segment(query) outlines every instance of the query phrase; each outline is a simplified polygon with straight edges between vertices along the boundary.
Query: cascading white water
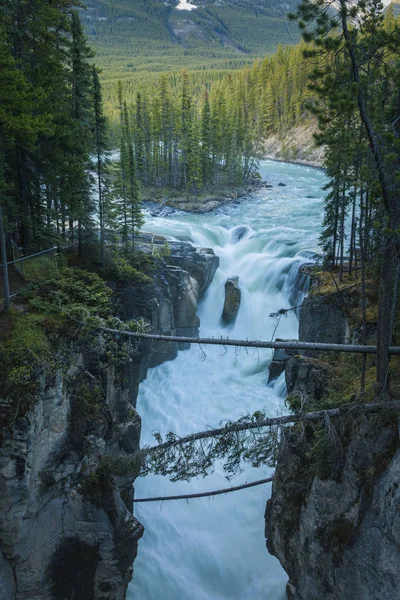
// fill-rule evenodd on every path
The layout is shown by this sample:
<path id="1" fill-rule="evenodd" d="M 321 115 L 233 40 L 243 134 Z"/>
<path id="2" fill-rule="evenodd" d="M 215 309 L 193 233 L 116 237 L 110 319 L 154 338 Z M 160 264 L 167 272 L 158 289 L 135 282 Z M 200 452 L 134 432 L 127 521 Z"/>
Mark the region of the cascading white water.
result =
<path id="1" fill-rule="evenodd" d="M 299 266 L 308 259 L 307 251 L 317 250 L 322 211 L 322 187 L 325 183 L 324 172 L 302 166 L 264 161 L 261 169 L 262 175 L 275 187 L 254 193 L 251 198 L 236 205 L 229 205 L 212 214 L 200 215 L 174 214 L 169 217 L 147 218 L 145 230 L 191 241 L 194 245 L 212 247 L 220 259 L 220 267 L 199 308 L 202 336 L 271 339 L 275 326 L 268 314 L 301 299 L 301 292 L 294 298 L 293 289 Z M 140 541 L 133 582 L 128 591 L 129 600 L 280 600 L 285 597 L 286 576 L 278 561 L 266 552 L 264 534 L 264 508 L 271 488 L 262 486 L 214 498 L 141 505 L 135 507 L 136 516 L 145 526 L 144 538 Z M 146 381 L 141 384 L 137 408 L 143 419 L 142 444 L 152 444 L 152 431 L 166 432 L 172 430 L 181 435 L 218 425 L 221 421 L 234 419 L 263 407 L 272 415 L 283 409 L 285 386 L 283 375 L 271 386 L 266 385 L 272 351 L 247 352 L 208 347 L 204 353 L 196 346 L 180 353 L 175 360 L 150 370 Z M 136 482 L 136 497 L 202 492 L 267 477 L 270 470 L 247 467 L 231 484 L 226 480 L 220 465 L 216 465 L 215 473 L 207 478 L 175 483 L 161 477 L 149 476 Z M 242 298 L 239 314 L 233 326 L 227 328 L 220 324 L 226 278 L 239 275 Z M 276 336 L 286 338 L 297 338 L 297 316 L 291 313 L 281 320 Z M 277 187 L 282 180 L 287 186 Z"/>

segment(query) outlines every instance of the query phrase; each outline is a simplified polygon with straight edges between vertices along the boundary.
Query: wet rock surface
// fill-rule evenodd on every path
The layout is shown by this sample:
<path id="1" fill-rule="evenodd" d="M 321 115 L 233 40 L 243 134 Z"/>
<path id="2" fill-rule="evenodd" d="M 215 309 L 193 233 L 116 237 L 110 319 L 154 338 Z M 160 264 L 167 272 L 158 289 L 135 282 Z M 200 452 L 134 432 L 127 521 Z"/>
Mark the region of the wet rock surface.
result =
<path id="1" fill-rule="evenodd" d="M 235 276 L 227 280 L 225 284 L 225 298 L 223 310 L 222 315 L 222 321 L 228 324 L 233 323 L 235 320 L 239 311 L 241 299 L 241 291 L 239 287 L 239 277 Z"/>
<path id="2" fill-rule="evenodd" d="M 239 225 L 233 229 L 231 233 L 233 243 L 237 243 L 240 241 L 245 237 L 251 234 L 252 232 L 251 228 L 249 226 L 243 225 Z"/>

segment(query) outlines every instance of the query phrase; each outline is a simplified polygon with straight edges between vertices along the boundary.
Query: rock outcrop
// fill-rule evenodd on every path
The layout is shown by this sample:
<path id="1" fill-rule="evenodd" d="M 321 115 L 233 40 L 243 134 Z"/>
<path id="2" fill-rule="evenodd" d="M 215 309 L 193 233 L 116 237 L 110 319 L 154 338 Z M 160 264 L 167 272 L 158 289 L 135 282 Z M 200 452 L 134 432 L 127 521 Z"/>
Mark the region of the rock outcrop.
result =
<path id="1" fill-rule="evenodd" d="M 133 482 L 141 466 L 131 457 L 140 447 L 140 418 L 135 409 L 139 383 L 145 378 L 149 367 L 174 357 L 177 352 L 177 345 L 164 345 L 111 343 L 94 333 L 88 340 L 60 342 L 61 367 L 51 376 L 41 378 L 34 404 L 23 416 L 11 422 L 0 434 L 0 600 L 63 600 L 70 597 L 79 600 L 124 600 L 143 527 L 133 516 Z M 144 318 L 155 332 L 192 336 L 198 333 L 197 302 L 208 286 L 218 266 L 218 259 L 211 250 L 197 250 L 186 243 L 171 246 L 171 265 L 160 262 L 152 281 L 144 284 L 110 282 L 114 292 L 118 315 L 122 319 Z M 8 400 L 0 400 L 0 410 Z"/>
<path id="2" fill-rule="evenodd" d="M 234 228 L 231 232 L 231 238 L 233 242 L 233 243 L 237 243 L 247 236 L 251 235 L 252 231 L 252 230 L 249 226 L 245 225 L 239 225 Z"/>
<path id="3" fill-rule="evenodd" d="M 83 348 L 65 349 L 64 360 L 67 370 L 57 372 L 54 381 L 43 378 L 35 405 L 27 414 L 10 425 L 3 436 L 0 452 L 0 562 L 0 600 L 58 600 L 67 597 L 123 600 L 132 574 L 132 566 L 137 550 L 137 543 L 143 532 L 143 526 L 131 515 L 134 471 L 115 477 L 99 469 L 106 459 L 127 458 L 139 448 L 140 420 L 130 400 L 130 388 L 125 383 L 133 364 L 120 368 L 103 361 L 100 338 L 97 349 L 93 345 L 93 356 Z M 123 443 L 129 430 L 130 446 Z"/>
<path id="4" fill-rule="evenodd" d="M 119 298 L 119 316 L 124 320 L 143 318 L 151 325 L 152 331 L 160 334 L 193 337 L 198 336 L 199 321 L 197 314 L 197 305 L 210 284 L 219 265 L 219 259 L 211 248 L 195 248 L 190 244 L 182 242 L 168 242 L 170 255 L 166 264 L 159 268 L 153 277 L 153 283 L 123 283 L 114 289 Z M 188 347 L 174 342 L 144 343 L 140 367 L 137 371 L 136 388 L 146 375 L 147 368 L 156 366 L 168 360 L 173 360 L 177 355 L 178 349 L 184 349 Z M 165 243 L 164 237 L 153 240 L 149 237 L 149 241 L 153 241 L 156 248 L 162 248 Z M 145 234 L 141 237 L 146 240 Z"/>
<path id="5" fill-rule="evenodd" d="M 225 323 L 233 323 L 235 320 L 239 311 L 241 299 L 241 291 L 239 287 L 239 277 L 235 276 L 226 280 L 225 287 L 225 298 L 223 310 L 222 315 L 222 321 Z"/>
<path id="6" fill-rule="evenodd" d="M 271 498 L 266 505 L 266 536 L 268 550 L 278 558 L 289 577 L 287 596 L 289 600 L 379 600 L 400 599 L 400 593 L 397 584 L 400 560 L 400 528 L 398 524 L 398 513 L 400 505 L 400 446 L 398 430 L 398 414 L 383 411 L 379 416 L 366 418 L 362 413 L 355 413 L 348 419 L 343 418 L 329 424 L 295 426 L 286 428 L 274 479 Z M 300 340 L 307 341 L 344 343 L 350 340 L 358 342 L 357 324 L 351 334 L 343 299 L 349 308 L 358 302 L 357 297 L 340 299 L 337 295 L 323 296 L 310 295 L 300 310 Z M 334 369 L 318 357 L 295 356 L 285 360 L 285 374 L 288 391 L 288 404 L 295 410 L 320 409 L 324 407 L 324 398 L 335 383 Z M 368 335 L 374 336 L 374 329 L 372 325 Z"/>
<path id="7" fill-rule="evenodd" d="M 198 297 L 201 298 L 210 284 L 219 265 L 219 259 L 215 254 L 213 250 L 209 248 L 197 248 L 189 244 L 178 242 L 168 242 L 171 254 L 170 261 L 173 265 L 177 266 L 188 272 L 191 277 L 197 281 L 199 287 L 198 292 Z"/>
<path id="8" fill-rule="evenodd" d="M 344 449 L 332 444 L 324 456 L 312 455 L 314 438 L 304 439 L 301 444 L 295 436 L 286 438 L 287 448 L 278 463 L 271 500 L 267 503 L 266 520 L 266 532 L 268 550 L 279 559 L 289 576 L 287 595 L 290 600 L 362 600 L 399 599 L 398 572 L 400 561 L 400 528 L 398 524 L 398 514 L 400 503 L 400 454 L 396 420 L 387 418 L 386 422 L 379 419 L 366 423 L 361 420 L 347 432 L 348 444 Z"/>
<path id="9" fill-rule="evenodd" d="M 337 295 L 333 294 L 327 298 L 320 296 L 310 295 L 304 301 L 300 309 L 299 322 L 299 340 L 320 343 L 337 343 L 339 344 L 348 343 L 350 339 L 350 329 L 342 301 Z"/>
<path id="10" fill-rule="evenodd" d="M 274 349 L 273 357 L 270 366 L 269 370 L 268 383 L 277 378 L 282 374 L 285 370 L 286 365 L 289 359 L 296 354 L 296 350 L 290 350 L 282 348 Z M 276 338 L 276 342 L 289 341 L 298 341 L 296 340 L 284 340 L 280 338 Z"/>
<path id="11" fill-rule="evenodd" d="M 327 364 L 317 359 L 294 355 L 287 360 L 285 364 L 285 377 L 288 394 L 296 395 L 300 398 L 305 401 L 309 398 L 319 401 L 329 393 L 331 384 L 335 376 L 331 367 Z"/>

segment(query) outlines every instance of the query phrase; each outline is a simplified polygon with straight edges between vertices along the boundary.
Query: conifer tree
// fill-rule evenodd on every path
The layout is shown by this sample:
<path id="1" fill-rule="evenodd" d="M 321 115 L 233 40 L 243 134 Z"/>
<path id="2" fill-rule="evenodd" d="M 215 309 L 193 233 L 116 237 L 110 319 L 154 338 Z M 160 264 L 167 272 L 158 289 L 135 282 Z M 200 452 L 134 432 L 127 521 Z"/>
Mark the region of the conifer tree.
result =
<path id="1" fill-rule="evenodd" d="M 70 144 L 70 163 L 69 184 L 70 226 L 72 236 L 74 229 L 74 220 L 78 220 L 78 234 L 79 252 L 82 253 L 83 247 L 83 235 L 85 231 L 89 233 L 92 227 L 92 213 L 94 208 L 92 203 L 90 182 L 87 174 L 89 170 L 89 154 L 91 143 L 90 119 L 91 105 L 91 70 L 88 60 L 93 57 L 93 53 L 87 44 L 82 25 L 77 12 L 72 10 L 71 19 L 71 36 L 70 53 L 71 75 L 71 111 L 72 121 L 71 134 L 79 132 L 80 138 L 79 146 L 75 143 Z"/>
<path id="2" fill-rule="evenodd" d="M 105 217 L 103 193 L 104 179 L 105 153 L 107 149 L 107 139 L 106 120 L 103 109 L 102 92 L 97 68 L 93 66 L 92 75 L 93 79 L 92 89 L 93 97 L 94 127 L 96 162 L 98 198 L 99 227 L 100 231 L 100 240 L 101 256 L 104 257 L 104 239 Z"/>
<path id="3" fill-rule="evenodd" d="M 131 238 L 131 245 L 133 250 L 135 247 L 135 236 L 139 233 L 144 221 L 140 204 L 139 184 L 135 162 L 134 152 L 131 140 L 131 134 L 128 110 L 126 103 L 123 99 L 122 85 L 121 84 L 119 95 L 121 115 L 120 116 L 120 147 L 119 176 L 116 188 L 117 197 L 117 206 L 119 206 L 117 219 L 122 225 L 121 230 L 126 249 L 129 245 L 129 235 Z"/>
<path id="4" fill-rule="evenodd" d="M 212 141 L 211 118 L 210 100 L 207 90 L 204 95 L 204 101 L 201 119 L 201 156 L 202 178 L 203 184 L 208 185 L 212 180 Z"/>
<path id="5" fill-rule="evenodd" d="M 315 2 L 303 0 L 293 18 L 298 20 L 306 42 L 313 42 L 314 46 L 307 54 L 324 59 L 329 68 L 317 69 L 314 74 L 315 90 L 327 105 L 328 117 L 322 115 L 321 121 L 331 121 L 331 115 L 345 108 L 347 103 L 355 106 L 358 121 L 367 140 L 369 148 L 368 164 L 372 174 L 367 179 L 375 182 L 373 190 L 379 189 L 380 203 L 378 211 L 382 216 L 381 225 L 382 255 L 380 283 L 377 346 L 377 381 L 380 392 L 384 395 L 388 392 L 389 356 L 388 348 L 391 342 L 392 310 L 399 243 L 400 211 L 400 202 L 397 194 L 394 174 L 400 163 L 397 136 L 391 127 L 399 106 L 392 112 L 390 100 L 399 73 L 398 44 L 400 37 L 400 28 L 385 27 L 382 3 L 372 0 L 356 3 L 340 0 L 338 14 L 332 14 L 328 9 L 329 3 L 322 0 Z M 387 78 L 386 65 L 391 52 L 391 78 Z M 341 128 L 346 129 L 346 118 Z M 386 103 L 387 109 L 381 110 Z"/>
<path id="6" fill-rule="evenodd" d="M 196 115 L 192 117 L 188 134 L 187 161 L 188 185 L 188 194 L 197 194 L 202 185 L 202 166 L 200 144 L 200 134 Z"/>

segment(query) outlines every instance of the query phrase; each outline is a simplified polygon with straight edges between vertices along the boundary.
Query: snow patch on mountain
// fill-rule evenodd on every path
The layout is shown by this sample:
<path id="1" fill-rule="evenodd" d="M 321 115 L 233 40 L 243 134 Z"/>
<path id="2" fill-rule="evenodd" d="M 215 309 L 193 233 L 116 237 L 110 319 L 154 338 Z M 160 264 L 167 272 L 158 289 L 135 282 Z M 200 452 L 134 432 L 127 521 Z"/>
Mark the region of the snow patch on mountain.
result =
<path id="1" fill-rule="evenodd" d="M 176 8 L 179 10 L 186 10 L 191 11 L 197 8 L 198 7 L 192 4 L 191 3 L 192 0 L 180 0 L 180 2 Z"/>

